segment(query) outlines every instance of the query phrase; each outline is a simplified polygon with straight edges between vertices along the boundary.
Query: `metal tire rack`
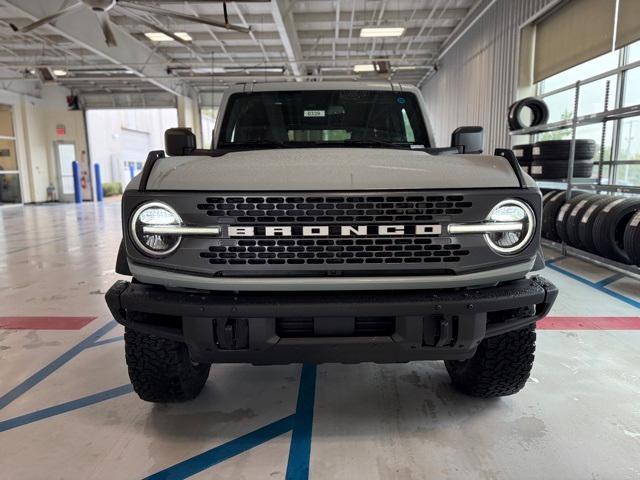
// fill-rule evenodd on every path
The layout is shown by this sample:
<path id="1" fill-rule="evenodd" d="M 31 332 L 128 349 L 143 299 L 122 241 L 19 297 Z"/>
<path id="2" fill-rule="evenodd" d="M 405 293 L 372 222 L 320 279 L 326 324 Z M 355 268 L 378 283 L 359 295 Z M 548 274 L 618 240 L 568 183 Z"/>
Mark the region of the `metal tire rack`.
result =
<path id="1" fill-rule="evenodd" d="M 601 112 L 579 116 L 578 111 L 581 86 L 622 73 L 640 66 L 640 61 L 636 61 L 599 74 L 538 96 L 542 98 L 551 96 L 575 88 L 573 112 L 572 117 L 568 119 L 536 126 L 528 127 L 509 132 L 510 136 L 529 135 L 532 141 L 532 135 L 571 128 L 571 140 L 566 179 L 537 181 L 540 188 L 566 190 L 567 201 L 571 199 L 572 190 L 580 190 L 624 195 L 633 194 L 640 195 L 640 186 L 632 186 L 602 183 L 603 166 L 609 165 L 614 172 L 610 179 L 615 179 L 615 166 L 627 164 L 640 164 L 640 161 L 619 161 L 614 159 L 618 154 L 618 145 L 617 132 L 614 132 L 612 157 L 609 161 L 603 161 L 605 132 L 607 122 L 640 115 L 640 104 L 621 107 L 625 81 L 619 82 L 618 94 L 616 96 L 616 108 L 609 109 L 610 80 L 606 80 L 604 108 Z M 576 132 L 578 127 L 602 123 L 602 143 L 596 164 L 598 172 L 597 179 L 573 178 L 575 156 Z M 560 252 L 565 256 L 572 256 L 626 275 L 640 280 L 640 267 L 620 263 L 568 245 L 564 242 L 560 243 L 542 239 L 542 245 Z"/>

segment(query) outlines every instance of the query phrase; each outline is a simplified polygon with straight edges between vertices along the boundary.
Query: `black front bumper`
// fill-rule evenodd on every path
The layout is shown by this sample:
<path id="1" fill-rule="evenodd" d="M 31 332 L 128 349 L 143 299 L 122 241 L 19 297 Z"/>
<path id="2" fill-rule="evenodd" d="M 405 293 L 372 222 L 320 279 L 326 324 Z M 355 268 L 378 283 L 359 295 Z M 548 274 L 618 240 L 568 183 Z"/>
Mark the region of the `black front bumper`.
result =
<path id="1" fill-rule="evenodd" d="M 557 295 L 557 288 L 541 276 L 504 283 L 494 287 L 467 290 L 342 292 L 206 292 L 196 293 L 168 290 L 162 287 L 122 281 L 116 282 L 106 294 L 107 304 L 117 321 L 127 328 L 187 343 L 194 361 L 203 362 L 273 364 L 305 362 L 339 362 L 348 363 L 369 362 L 403 362 L 415 360 L 463 359 L 471 357 L 481 340 L 529 325 L 544 317 L 552 306 Z"/>

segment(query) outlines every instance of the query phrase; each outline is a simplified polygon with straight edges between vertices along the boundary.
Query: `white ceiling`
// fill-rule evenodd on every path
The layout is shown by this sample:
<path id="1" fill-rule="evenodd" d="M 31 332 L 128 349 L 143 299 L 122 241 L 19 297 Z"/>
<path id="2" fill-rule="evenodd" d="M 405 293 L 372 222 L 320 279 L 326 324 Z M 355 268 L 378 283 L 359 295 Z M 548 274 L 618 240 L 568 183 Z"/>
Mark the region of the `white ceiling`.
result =
<path id="1" fill-rule="evenodd" d="M 118 38 L 118 48 L 106 47 L 93 12 L 84 7 L 60 18 L 53 26 L 45 25 L 26 34 L 14 32 L 8 24 L 23 26 L 74 2 L 76 0 L 0 0 L 0 87 L 23 78 L 34 80 L 33 69 L 40 66 L 66 70 L 69 74 L 56 80 L 81 95 L 136 92 L 148 95 L 164 90 L 171 93 L 204 94 L 233 83 L 252 81 L 298 81 L 366 79 L 390 80 L 413 84 L 420 84 L 433 69 L 438 55 L 481 10 L 482 0 L 274 0 L 270 2 L 227 2 L 230 23 L 251 26 L 251 33 L 247 34 L 140 12 L 144 19 L 172 32 L 187 32 L 193 40 L 191 48 L 175 42 L 152 42 L 143 34 L 152 31 L 117 7 L 109 12 Z M 139 3 L 221 21 L 223 6 L 221 1 L 129 0 Z M 406 27 L 404 34 L 396 38 L 360 38 L 360 28 L 372 26 Z M 390 67 L 389 73 L 354 73 L 353 65 L 370 63 L 375 60 L 387 60 Z M 134 51 L 141 53 L 136 56 L 127 54 Z"/>

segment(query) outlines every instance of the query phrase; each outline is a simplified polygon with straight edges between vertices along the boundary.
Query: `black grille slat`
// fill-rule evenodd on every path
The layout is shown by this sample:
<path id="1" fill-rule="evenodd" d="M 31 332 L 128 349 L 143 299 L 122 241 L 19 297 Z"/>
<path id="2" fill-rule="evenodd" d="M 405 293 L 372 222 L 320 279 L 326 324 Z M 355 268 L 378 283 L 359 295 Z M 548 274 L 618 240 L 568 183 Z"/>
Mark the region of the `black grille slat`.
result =
<path id="1" fill-rule="evenodd" d="M 362 196 L 343 196 L 329 195 L 276 197 L 255 195 L 208 197 L 196 207 L 204 214 L 226 220 L 230 224 L 249 225 L 262 229 L 268 226 L 289 225 L 327 225 L 334 229 L 337 225 L 354 226 L 369 226 L 401 224 L 407 226 L 429 223 L 438 223 L 440 219 L 453 222 L 462 217 L 474 204 L 462 195 L 424 195 L 409 193 L 401 194 Z M 298 236 L 274 238 L 237 239 L 233 238 L 210 247 L 199 255 L 212 265 L 312 265 L 325 266 L 345 264 L 426 264 L 459 262 L 471 252 L 463 246 L 448 239 L 442 242 L 416 235 L 408 235 L 398 238 L 392 236 L 382 237 L 378 235 L 345 237 L 333 234 L 328 237 L 311 238 Z"/>

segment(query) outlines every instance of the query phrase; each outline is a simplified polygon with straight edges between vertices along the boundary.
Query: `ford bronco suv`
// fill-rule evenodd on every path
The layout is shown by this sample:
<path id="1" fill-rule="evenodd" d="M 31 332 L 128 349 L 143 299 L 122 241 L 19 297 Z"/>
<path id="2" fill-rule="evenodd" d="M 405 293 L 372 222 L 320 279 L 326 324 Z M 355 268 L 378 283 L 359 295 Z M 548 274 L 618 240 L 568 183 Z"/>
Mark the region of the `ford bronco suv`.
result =
<path id="1" fill-rule="evenodd" d="M 187 129 L 167 129 L 164 151 L 151 151 L 142 172 L 128 184 L 122 200 L 123 238 L 115 271 L 132 277 L 131 281 L 117 281 L 105 295 L 110 311 L 125 328 L 125 354 L 131 381 L 140 398 L 154 403 L 192 400 L 203 389 L 212 363 L 245 362 L 252 364 L 390 362 L 444 360 L 454 386 L 472 396 L 489 397 L 513 394 L 525 386 L 534 358 L 536 322 L 547 314 L 558 292 L 546 279 L 528 274 L 545 266 L 540 248 L 541 194 L 534 181 L 522 172 L 511 150 L 496 150 L 495 155 L 482 155 L 482 133 L 480 127 L 462 127 L 454 132 L 450 147 L 436 148 L 422 97 L 417 88 L 396 84 L 324 83 L 243 84 L 226 89 L 209 149 L 196 149 L 195 136 Z"/>

